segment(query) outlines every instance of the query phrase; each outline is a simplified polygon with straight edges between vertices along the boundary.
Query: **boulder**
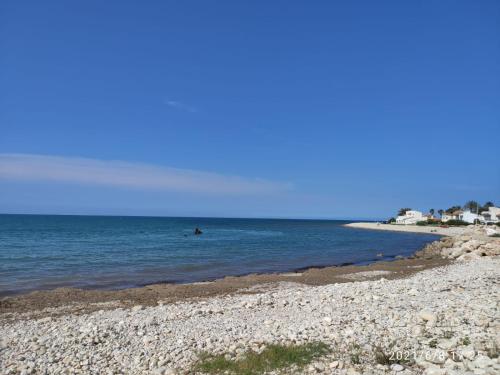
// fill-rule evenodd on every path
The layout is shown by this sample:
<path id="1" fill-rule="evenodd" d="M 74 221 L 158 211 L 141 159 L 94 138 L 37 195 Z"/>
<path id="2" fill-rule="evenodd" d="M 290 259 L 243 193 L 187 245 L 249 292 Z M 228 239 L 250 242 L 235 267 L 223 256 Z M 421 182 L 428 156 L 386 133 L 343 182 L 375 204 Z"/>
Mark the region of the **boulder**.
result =
<path id="1" fill-rule="evenodd" d="M 463 249 L 459 247 L 455 247 L 457 248 L 453 248 L 453 250 L 451 254 L 451 258 L 455 259 L 464 254 L 464 249 Z"/>
<path id="2" fill-rule="evenodd" d="M 458 257 L 457 260 L 462 261 L 469 261 L 481 258 L 481 255 L 480 255 L 476 253 L 467 253 Z"/>

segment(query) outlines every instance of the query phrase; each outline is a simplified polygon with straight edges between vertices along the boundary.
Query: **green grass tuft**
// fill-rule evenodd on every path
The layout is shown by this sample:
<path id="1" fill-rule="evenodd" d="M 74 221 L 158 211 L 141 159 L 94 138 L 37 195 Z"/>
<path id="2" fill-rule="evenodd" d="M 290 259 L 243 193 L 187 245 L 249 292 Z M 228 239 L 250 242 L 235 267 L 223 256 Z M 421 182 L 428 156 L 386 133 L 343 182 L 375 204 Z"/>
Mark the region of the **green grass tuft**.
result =
<path id="1" fill-rule="evenodd" d="M 438 343 L 437 340 L 438 339 L 432 339 L 429 343 L 429 347 L 434 348 L 436 348 Z"/>
<path id="2" fill-rule="evenodd" d="M 379 364 L 387 366 L 392 365 L 390 364 L 394 363 L 390 358 L 390 356 L 385 353 L 381 347 L 377 347 L 374 354 L 375 354 L 375 361 Z"/>
<path id="3" fill-rule="evenodd" d="M 262 374 L 269 371 L 285 368 L 295 365 L 300 368 L 312 362 L 313 360 L 329 353 L 330 349 L 328 345 L 320 342 L 315 342 L 302 345 L 270 345 L 264 349 L 260 354 L 253 351 L 246 352 L 242 358 L 238 360 L 229 360 L 225 358 L 224 354 L 219 355 L 201 354 L 199 362 L 195 366 L 194 370 L 205 373 L 214 374 L 228 373 L 238 375 L 255 375 Z"/>
<path id="4" fill-rule="evenodd" d="M 360 364 L 361 362 L 360 356 L 361 352 L 361 348 L 359 344 L 355 343 L 354 342 L 351 346 L 351 356 L 350 354 L 351 363 L 356 364 Z"/>
<path id="5" fill-rule="evenodd" d="M 467 336 L 466 335 L 463 339 L 462 337 L 461 344 L 465 346 L 470 345 L 471 342 L 469 337 Z"/>
<path id="6" fill-rule="evenodd" d="M 451 339 L 454 335 L 454 332 L 452 331 L 445 331 L 443 334 L 443 338 L 447 339 Z"/>

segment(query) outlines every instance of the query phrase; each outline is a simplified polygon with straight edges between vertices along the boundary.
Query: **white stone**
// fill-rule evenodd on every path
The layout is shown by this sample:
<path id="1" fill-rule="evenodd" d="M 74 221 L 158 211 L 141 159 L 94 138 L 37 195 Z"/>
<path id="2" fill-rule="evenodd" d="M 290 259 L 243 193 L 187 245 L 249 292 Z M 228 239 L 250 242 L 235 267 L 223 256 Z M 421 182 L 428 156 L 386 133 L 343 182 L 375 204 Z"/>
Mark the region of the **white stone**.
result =
<path id="1" fill-rule="evenodd" d="M 469 360 L 471 360 L 475 357 L 476 353 L 476 352 L 472 346 L 468 346 L 460 350 L 460 354 L 464 357 Z"/>
<path id="2" fill-rule="evenodd" d="M 329 365 L 330 368 L 333 369 L 337 368 L 339 365 L 339 361 L 332 361 Z"/>
<path id="3" fill-rule="evenodd" d="M 440 368 L 436 366 L 431 366 L 433 367 L 428 367 L 423 373 L 423 375 L 446 375 L 447 370 L 445 369 Z"/>
<path id="4" fill-rule="evenodd" d="M 482 355 L 478 355 L 473 362 L 475 367 L 483 369 L 489 366 L 493 366 L 494 363 L 493 360 L 486 356 Z"/>
<path id="5" fill-rule="evenodd" d="M 390 369 L 396 372 L 399 372 L 404 370 L 404 367 L 402 365 L 398 364 L 393 364 L 389 367 L 392 368 Z"/>
<path id="6" fill-rule="evenodd" d="M 421 310 L 419 314 L 419 318 L 424 321 L 431 325 L 435 324 L 437 317 L 432 311 L 425 309 L 423 310 Z"/>

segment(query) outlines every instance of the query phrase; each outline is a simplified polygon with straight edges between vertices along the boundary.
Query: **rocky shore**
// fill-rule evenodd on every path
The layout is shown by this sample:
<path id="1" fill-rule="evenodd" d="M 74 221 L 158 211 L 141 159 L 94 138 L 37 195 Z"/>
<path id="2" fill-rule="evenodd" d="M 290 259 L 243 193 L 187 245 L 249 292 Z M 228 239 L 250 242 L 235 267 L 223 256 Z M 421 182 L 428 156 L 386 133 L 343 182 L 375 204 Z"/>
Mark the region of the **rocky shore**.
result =
<path id="1" fill-rule="evenodd" d="M 495 229 L 479 227 L 464 231 L 462 234 L 443 238 L 439 241 L 432 242 L 423 249 L 415 254 L 417 258 L 433 258 L 437 256 L 455 260 L 464 261 L 479 259 L 486 256 L 490 257 L 499 255 L 500 238 L 490 236 L 499 233 Z M 488 236 L 487 232 L 491 233 Z"/>
<path id="2" fill-rule="evenodd" d="M 192 374 L 200 352 L 220 353 L 231 359 L 241 358 L 247 350 L 261 351 L 270 343 L 293 344 L 321 342 L 331 347 L 331 352 L 303 368 L 285 368 L 280 374 L 437 374 L 499 374 L 500 322 L 498 308 L 500 300 L 500 238 L 486 236 L 483 227 L 468 230 L 454 237 L 446 237 L 428 246 L 416 255 L 422 259 L 441 256 L 453 259 L 452 264 L 419 272 L 402 279 L 387 280 L 385 273 L 372 274 L 371 281 L 355 281 L 316 286 L 293 282 L 280 282 L 250 287 L 245 293 L 193 299 L 149 306 L 137 305 L 133 307 L 97 311 L 81 315 L 70 314 L 46 318 L 3 321 L 0 328 L 0 374 Z"/>

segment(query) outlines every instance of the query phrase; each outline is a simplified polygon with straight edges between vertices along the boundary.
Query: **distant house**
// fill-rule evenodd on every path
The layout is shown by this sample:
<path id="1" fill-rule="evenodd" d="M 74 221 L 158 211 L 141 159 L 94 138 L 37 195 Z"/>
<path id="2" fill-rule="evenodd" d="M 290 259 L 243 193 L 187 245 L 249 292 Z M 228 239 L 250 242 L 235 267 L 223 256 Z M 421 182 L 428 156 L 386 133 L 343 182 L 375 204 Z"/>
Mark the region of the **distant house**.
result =
<path id="1" fill-rule="evenodd" d="M 433 214 L 429 213 L 424 215 L 423 214 L 423 219 L 426 220 L 433 221 L 437 220 L 435 216 Z"/>
<path id="2" fill-rule="evenodd" d="M 466 210 L 464 211 L 458 215 L 458 220 L 473 224 L 474 223 L 481 221 L 482 218 L 481 215 L 479 215 L 470 211 L 471 210 Z"/>
<path id="3" fill-rule="evenodd" d="M 396 224 L 405 225 L 411 224 L 415 224 L 420 221 L 424 221 L 427 220 L 427 216 L 426 218 L 422 213 L 422 212 L 414 210 L 409 210 L 407 211 L 406 211 L 405 215 L 399 216 L 396 219 Z"/>
<path id="4" fill-rule="evenodd" d="M 457 210 L 450 213 L 446 212 L 442 214 L 441 220 L 442 222 L 446 222 L 450 220 L 459 220 L 459 216 L 464 213 L 463 212 L 462 210 Z"/>
<path id="5" fill-rule="evenodd" d="M 481 216 L 480 221 L 483 223 L 496 223 L 500 222 L 500 208 L 496 207 L 490 207 L 489 206 L 488 211 L 483 211 L 480 216 Z"/>

